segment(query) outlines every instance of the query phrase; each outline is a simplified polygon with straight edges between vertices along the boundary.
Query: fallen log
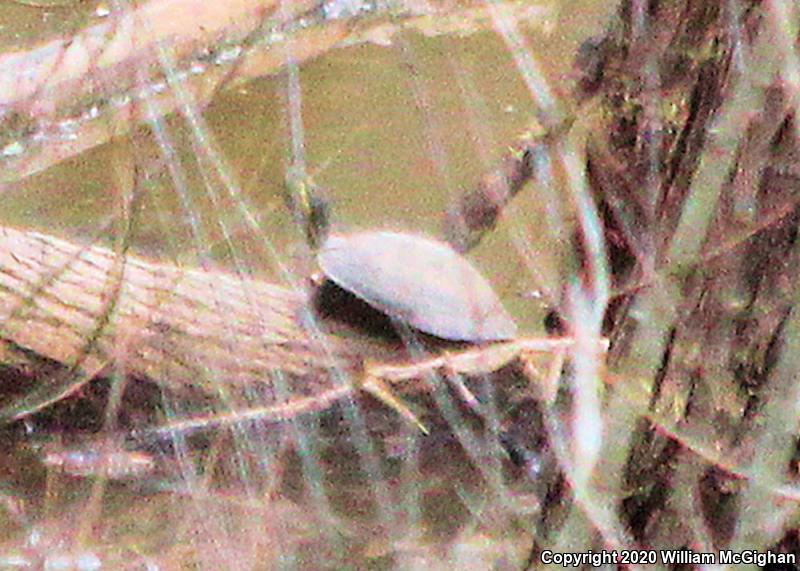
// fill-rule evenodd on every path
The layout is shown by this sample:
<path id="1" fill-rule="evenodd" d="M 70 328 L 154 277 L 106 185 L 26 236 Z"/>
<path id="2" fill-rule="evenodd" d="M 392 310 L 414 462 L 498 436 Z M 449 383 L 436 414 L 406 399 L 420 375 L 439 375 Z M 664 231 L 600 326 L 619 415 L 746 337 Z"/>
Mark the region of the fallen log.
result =
<path id="1" fill-rule="evenodd" d="M 333 388 L 334 378 L 345 379 L 361 365 L 353 344 L 319 331 L 309 313 L 306 293 L 220 270 L 203 270 L 150 261 L 133 255 L 122 256 L 105 247 L 80 245 L 37 232 L 0 227 L 0 363 L 25 370 L 32 376 L 50 377 L 48 397 L 39 396 L 25 406 L 17 406 L 12 417 L 31 412 L 71 393 L 97 375 L 119 374 L 152 380 L 171 391 L 199 391 L 208 395 L 232 397 L 243 391 L 256 389 L 269 403 L 282 400 L 274 391 L 275 374 L 303 381 L 292 385 L 292 397 L 313 397 Z M 52 379 L 53 362 L 67 368 L 72 374 Z"/>

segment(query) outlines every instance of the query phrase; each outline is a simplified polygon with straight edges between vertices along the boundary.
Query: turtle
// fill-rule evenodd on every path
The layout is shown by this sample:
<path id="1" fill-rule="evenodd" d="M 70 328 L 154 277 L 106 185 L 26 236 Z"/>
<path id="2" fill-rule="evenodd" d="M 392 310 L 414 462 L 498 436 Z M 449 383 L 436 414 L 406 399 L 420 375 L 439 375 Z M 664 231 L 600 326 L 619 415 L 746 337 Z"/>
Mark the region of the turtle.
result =
<path id="1" fill-rule="evenodd" d="M 488 282 L 468 260 L 448 244 L 419 234 L 382 230 L 360 230 L 349 232 L 331 232 L 330 206 L 323 190 L 312 182 L 310 177 L 294 170 L 287 172 L 286 199 L 311 248 L 316 252 L 316 260 L 325 278 L 400 324 L 405 324 L 420 332 L 446 341 L 480 343 L 512 340 L 517 335 L 517 326 Z"/>
<path id="2" fill-rule="evenodd" d="M 362 230 L 348 233 L 331 233 L 322 243 L 317 254 L 317 261 L 326 278 L 397 322 L 408 325 L 421 332 L 447 341 L 479 343 L 511 340 L 516 337 L 517 327 L 488 282 L 470 262 L 447 244 L 421 235 L 383 230 Z"/>
<path id="3" fill-rule="evenodd" d="M 323 190 L 303 173 L 290 169 L 287 173 L 285 188 L 287 203 L 316 258 L 325 280 L 314 280 L 320 292 L 326 283 L 331 283 L 386 316 L 397 326 L 407 326 L 430 337 L 446 342 L 485 344 L 514 340 L 517 334 L 517 326 L 488 282 L 468 260 L 448 244 L 419 234 L 381 230 L 331 231 L 329 203 Z M 380 379 L 367 375 L 361 386 L 426 432 L 425 428 Z"/>

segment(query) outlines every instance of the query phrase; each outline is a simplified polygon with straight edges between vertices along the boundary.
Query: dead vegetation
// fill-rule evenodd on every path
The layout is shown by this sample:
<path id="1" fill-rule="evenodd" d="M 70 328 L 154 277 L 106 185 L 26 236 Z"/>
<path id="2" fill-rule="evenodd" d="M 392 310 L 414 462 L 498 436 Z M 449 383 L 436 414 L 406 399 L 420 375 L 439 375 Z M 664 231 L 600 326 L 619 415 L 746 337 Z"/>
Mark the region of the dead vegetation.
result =
<path id="1" fill-rule="evenodd" d="M 571 236 L 562 292 L 546 291 L 552 329 L 568 336 L 571 358 L 564 367 L 541 355 L 526 367 L 512 359 L 471 368 L 459 384 L 442 382 L 452 368 L 436 357 L 424 371 L 397 365 L 416 356 L 414 346 L 392 348 L 318 329 L 308 319 L 305 284 L 287 289 L 228 271 L 149 261 L 126 251 L 80 245 L 38 232 L 0 228 L 0 310 L 2 330 L 6 418 L 35 416 L 34 426 L 55 426 L 70 445 L 114 435 L 125 446 L 164 460 L 157 476 L 147 476 L 141 487 L 113 489 L 124 502 L 111 515 L 99 513 L 109 483 L 99 476 L 82 503 L 81 529 L 70 532 L 58 517 L 42 515 L 43 545 L 116 563 L 126 550 L 136 554 L 124 569 L 154 563 L 163 568 L 335 568 L 339 567 L 501 569 L 539 568 L 544 551 L 687 549 L 702 552 L 751 549 L 800 555 L 797 525 L 797 315 L 798 142 L 797 9 L 787 2 L 623 1 L 604 34 L 585 42 L 576 59 L 575 120 L 563 120 L 556 108 L 540 111 L 545 133 L 512 141 L 502 161 L 455 201 L 445 222 L 451 240 L 466 250 L 493 229 L 515 196 L 554 180 L 564 183 L 565 224 Z M 353 390 L 366 370 L 415 379 L 408 400 L 432 432 L 424 436 Z M 6 495 L 8 550 L 39 562 L 45 556 L 22 541 L 37 527 L 19 508 L 23 491 Z M 41 479 L 48 469 L 23 467 L 25 455 L 38 447 L 21 422 L 7 424 L 10 475 Z M 502 15 L 479 7 L 509 46 L 518 46 Z M 55 506 L 75 484 L 69 478 L 47 492 Z M 174 524 L 177 539 L 168 540 L 152 528 L 160 519 Z M 612 341 L 604 367 L 594 341 L 603 334 Z M 560 390 L 535 388 L 530 384 L 560 376 Z M 157 385 L 153 400 L 130 387 Z M 478 408 L 467 406 L 459 386 L 475 397 Z M 91 430 L 76 418 L 94 414 Z"/>

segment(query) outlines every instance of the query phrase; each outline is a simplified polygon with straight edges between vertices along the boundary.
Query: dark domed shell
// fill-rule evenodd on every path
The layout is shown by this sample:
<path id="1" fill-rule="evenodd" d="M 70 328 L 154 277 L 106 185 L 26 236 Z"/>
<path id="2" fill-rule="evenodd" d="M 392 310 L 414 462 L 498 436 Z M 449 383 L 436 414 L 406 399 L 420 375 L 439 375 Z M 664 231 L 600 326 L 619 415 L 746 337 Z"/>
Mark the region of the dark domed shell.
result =
<path id="1" fill-rule="evenodd" d="M 329 236 L 318 255 L 319 264 L 329 279 L 393 318 L 403 321 L 423 332 L 448 340 L 478 342 L 510 339 L 516 335 L 516 325 L 507 313 L 490 285 L 468 261 L 446 244 L 416 235 L 379 231 L 366 231 L 358 233 Z"/>

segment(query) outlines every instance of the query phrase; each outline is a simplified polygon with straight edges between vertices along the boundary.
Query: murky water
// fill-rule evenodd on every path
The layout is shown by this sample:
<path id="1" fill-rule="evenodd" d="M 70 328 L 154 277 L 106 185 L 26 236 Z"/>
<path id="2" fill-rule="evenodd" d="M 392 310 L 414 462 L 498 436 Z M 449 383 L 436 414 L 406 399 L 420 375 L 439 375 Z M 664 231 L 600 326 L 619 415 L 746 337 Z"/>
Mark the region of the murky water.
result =
<path id="1" fill-rule="evenodd" d="M 598 1 L 558 5 L 518 2 L 514 9 L 540 10 L 521 27 L 531 53 L 517 53 L 491 25 L 433 34 L 422 23 L 387 35 L 372 27 L 373 41 L 330 50 L 298 67 L 299 91 L 292 93 L 286 73 L 245 81 L 219 91 L 198 118 L 175 112 L 148 126 L 136 124 L 113 140 L 69 157 L 33 175 L 4 184 L 0 223 L 86 243 L 111 219 L 98 242 L 111 247 L 124 233 L 122 220 L 133 220 L 131 252 L 161 262 L 247 271 L 252 276 L 286 286 L 304 287 L 310 269 L 302 257 L 306 248 L 282 198 L 286 165 L 302 158 L 310 175 L 331 194 L 336 229 L 383 228 L 441 236 L 443 212 L 461 191 L 473 187 L 501 158 L 528 124 L 536 106 L 513 56 L 534 57 L 557 97 L 568 97 L 572 59 L 581 39 L 598 32 L 613 6 Z M 40 565 L 55 553 L 63 554 L 64 569 L 464 568 L 518 569 L 530 544 L 530 513 L 535 513 L 537 486 L 509 462 L 493 433 L 456 404 L 450 418 L 434 418 L 430 438 L 415 432 L 374 402 L 363 419 L 347 407 L 280 426 L 244 426 L 202 435 L 191 441 L 148 442 L 146 452 L 163 461 L 156 472 L 118 482 L 69 473 L 50 463 L 37 441 L 55 439 L 45 421 L 12 426 L 0 476 L 0 537 L 5 541 L 0 567 L 26 561 Z M 508 208 L 499 226 L 468 256 L 487 277 L 524 333 L 539 334 L 547 308 L 539 294 L 558 295 L 563 273 L 562 246 L 548 221 L 558 215 L 550 197 L 559 192 L 556 182 L 549 192 L 530 187 Z M 85 3 L 50 10 L 10 2 L 0 6 L 0 21 L 8 34 L 0 43 L 7 52 L 30 43 L 31 21 L 49 22 L 34 29 L 40 39 L 89 25 L 98 5 Z M 297 156 L 298 133 L 290 130 L 289 109 L 300 102 L 304 158 Z M 455 4 L 443 3 L 442 13 L 425 17 L 466 19 Z M 126 179 L 138 193 L 134 213 L 125 210 Z M 416 396 L 411 404 L 420 408 L 441 406 L 433 396 Z M 400 27 L 401 18 L 381 15 L 378 24 Z M 3 148 L 16 152 L 7 122 Z M 71 436 L 78 448 L 69 458 L 81 460 L 81 437 Z M 117 451 L 113 461 L 124 462 L 126 453 Z M 71 115 L 86 113 L 78 101 Z M 59 451 L 74 445 L 57 440 Z M 36 127 L 23 131 L 33 141 Z"/>

